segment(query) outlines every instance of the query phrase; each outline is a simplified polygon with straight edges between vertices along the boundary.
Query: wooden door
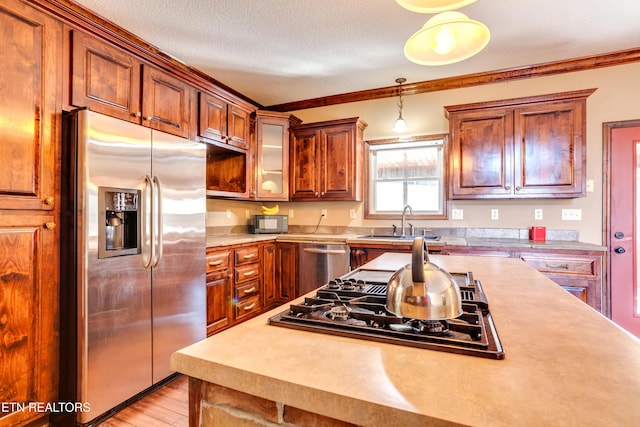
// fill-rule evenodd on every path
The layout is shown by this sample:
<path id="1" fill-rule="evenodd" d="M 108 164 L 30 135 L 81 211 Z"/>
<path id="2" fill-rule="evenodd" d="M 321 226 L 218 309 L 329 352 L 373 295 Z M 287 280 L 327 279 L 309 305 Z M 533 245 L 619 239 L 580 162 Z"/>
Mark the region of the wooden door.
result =
<path id="1" fill-rule="evenodd" d="M 355 152 L 354 148 L 355 140 L 353 126 L 339 126 L 334 128 L 324 129 L 321 132 L 320 139 L 321 143 L 320 150 L 320 166 L 321 170 L 320 183 L 320 198 L 336 200 L 342 199 L 349 200 L 353 200 L 354 196 L 356 178 L 356 174 L 360 174 L 363 172 L 355 170 Z"/>
<path id="2" fill-rule="evenodd" d="M 45 214 L 39 215 L 0 215 L 0 273 L 2 285 L 0 289 L 0 335 L 2 339 L 0 347 L 0 401 L 23 403 L 56 401 L 58 381 L 58 330 L 57 325 L 59 320 L 58 301 L 59 260 L 57 246 L 58 239 L 54 215 Z M 0 425 L 21 425 L 44 414 L 30 411 L 14 411 L 7 413 L 3 411 Z"/>
<path id="3" fill-rule="evenodd" d="M 249 138 L 250 126 L 250 113 L 230 103 L 228 107 L 227 139 L 228 143 L 237 147 L 248 150 L 250 137 Z"/>
<path id="4" fill-rule="evenodd" d="M 585 99 L 576 102 L 555 103 L 529 107 L 515 110 L 514 119 L 515 124 L 514 133 L 515 148 L 514 153 L 514 194 L 519 196 L 528 195 L 543 195 L 547 197 L 581 197 L 585 195 L 585 182 L 584 175 L 586 153 L 582 137 L 584 133 L 584 119 Z"/>
<path id="5" fill-rule="evenodd" d="M 276 243 L 276 277 L 277 295 L 278 303 L 285 303 L 295 298 L 297 287 L 297 243 L 283 243 Z"/>
<path id="6" fill-rule="evenodd" d="M 90 110 L 135 123 L 140 123 L 141 119 L 140 93 L 141 63 L 131 56 L 119 49 L 74 30 L 72 34 L 72 49 L 71 104 L 78 107 L 88 107 Z"/>
<path id="7" fill-rule="evenodd" d="M 609 229 L 610 257 L 611 318 L 615 322 L 640 338 L 640 286 L 638 274 L 638 261 L 640 254 L 637 249 L 636 242 L 640 220 L 640 121 L 634 126 L 612 128 L 610 135 L 610 225 Z"/>
<path id="8" fill-rule="evenodd" d="M 263 297 L 262 305 L 265 310 L 275 304 L 277 300 L 276 285 L 276 247 L 275 243 L 267 243 L 263 245 L 262 264 L 262 299 Z"/>
<path id="9" fill-rule="evenodd" d="M 200 92 L 199 97 L 199 116 L 198 135 L 204 138 L 219 142 L 226 143 L 227 127 L 227 103 L 220 98 L 210 94 Z"/>
<path id="10" fill-rule="evenodd" d="M 295 133 L 290 152 L 290 194 L 292 199 L 317 199 L 319 196 L 319 174 L 317 157 L 320 143 L 320 132 L 315 129 L 306 129 Z"/>
<path id="11" fill-rule="evenodd" d="M 2 69 L 0 76 L 0 158 L 3 162 L 0 172 L 0 209 L 20 209 L 53 210 L 57 201 L 55 197 L 57 175 L 56 166 L 61 111 L 62 24 L 36 11 L 22 2 L 11 0 L 0 5 L 0 62 Z"/>
<path id="12" fill-rule="evenodd" d="M 450 115 L 451 148 L 450 155 L 450 167 L 451 175 L 450 196 L 454 199 L 483 198 L 501 196 L 508 196 L 512 194 L 513 174 L 513 114 L 511 110 L 505 109 L 472 112 Z"/>
<path id="13" fill-rule="evenodd" d="M 143 70 L 142 115 L 142 124 L 148 127 L 186 138 L 191 137 L 189 132 L 191 101 L 195 90 L 185 83 L 153 67 L 145 66 Z"/>

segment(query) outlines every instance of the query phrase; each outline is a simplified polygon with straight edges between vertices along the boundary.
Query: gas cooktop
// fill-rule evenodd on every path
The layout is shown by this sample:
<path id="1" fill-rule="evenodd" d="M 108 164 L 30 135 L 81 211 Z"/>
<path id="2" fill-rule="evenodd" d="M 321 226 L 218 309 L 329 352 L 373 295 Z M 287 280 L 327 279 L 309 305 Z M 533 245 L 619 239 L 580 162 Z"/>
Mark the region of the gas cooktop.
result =
<path id="1" fill-rule="evenodd" d="M 317 290 L 316 296 L 306 297 L 303 302 L 289 305 L 289 309 L 271 317 L 268 324 L 297 329 L 388 343 L 495 359 L 504 359 L 504 353 L 490 312 L 488 303 L 480 282 L 473 279 L 473 273 L 450 273 L 458 284 L 461 290 L 463 314 L 455 319 L 432 321 L 427 321 L 400 317 L 386 310 L 386 285 L 393 272 L 357 269 L 346 275 L 331 281 Z"/>

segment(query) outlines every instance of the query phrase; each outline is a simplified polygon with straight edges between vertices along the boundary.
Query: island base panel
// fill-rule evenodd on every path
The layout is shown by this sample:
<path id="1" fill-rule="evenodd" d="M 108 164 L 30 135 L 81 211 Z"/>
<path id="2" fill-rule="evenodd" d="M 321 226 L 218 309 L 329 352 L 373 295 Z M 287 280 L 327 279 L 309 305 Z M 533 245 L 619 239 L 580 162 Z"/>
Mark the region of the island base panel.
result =
<path id="1" fill-rule="evenodd" d="M 190 377 L 189 396 L 190 410 L 189 427 L 236 426 L 263 426 L 269 423 L 291 426 L 306 426 L 357 427 L 356 425 L 317 414 L 277 402 Z"/>

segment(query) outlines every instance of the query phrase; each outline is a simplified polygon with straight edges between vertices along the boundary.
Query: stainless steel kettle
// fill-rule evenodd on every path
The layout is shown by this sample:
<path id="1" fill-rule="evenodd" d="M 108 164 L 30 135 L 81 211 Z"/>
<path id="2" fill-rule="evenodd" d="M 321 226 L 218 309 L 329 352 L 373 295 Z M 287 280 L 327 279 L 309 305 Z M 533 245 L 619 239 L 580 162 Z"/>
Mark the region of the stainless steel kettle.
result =
<path id="1" fill-rule="evenodd" d="M 412 264 L 407 265 L 394 273 L 387 284 L 386 309 L 399 316 L 413 319 L 428 320 L 444 320 L 458 317 L 462 314 L 461 297 L 459 287 L 451 275 L 433 263 L 429 261 L 426 243 L 422 237 L 416 237 L 413 243 L 412 252 Z"/>

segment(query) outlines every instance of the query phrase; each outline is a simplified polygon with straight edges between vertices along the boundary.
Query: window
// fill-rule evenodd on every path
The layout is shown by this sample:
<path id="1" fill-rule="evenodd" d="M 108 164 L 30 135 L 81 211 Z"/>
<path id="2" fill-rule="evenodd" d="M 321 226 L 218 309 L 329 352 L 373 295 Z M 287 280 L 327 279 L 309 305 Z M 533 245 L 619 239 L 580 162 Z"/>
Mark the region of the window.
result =
<path id="1" fill-rule="evenodd" d="M 366 150 L 368 163 L 368 196 L 365 218 L 398 218 L 407 204 L 411 206 L 413 211 L 412 218 L 425 219 L 446 219 L 446 202 L 445 169 L 444 165 L 447 135 L 432 135 L 411 138 L 411 140 L 388 139 L 367 142 Z"/>

